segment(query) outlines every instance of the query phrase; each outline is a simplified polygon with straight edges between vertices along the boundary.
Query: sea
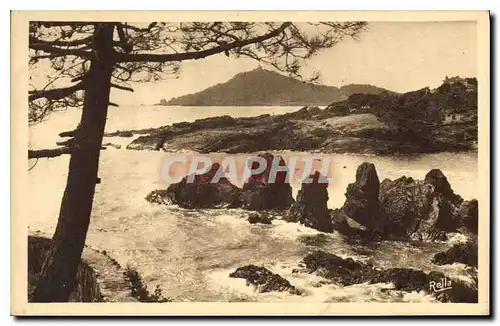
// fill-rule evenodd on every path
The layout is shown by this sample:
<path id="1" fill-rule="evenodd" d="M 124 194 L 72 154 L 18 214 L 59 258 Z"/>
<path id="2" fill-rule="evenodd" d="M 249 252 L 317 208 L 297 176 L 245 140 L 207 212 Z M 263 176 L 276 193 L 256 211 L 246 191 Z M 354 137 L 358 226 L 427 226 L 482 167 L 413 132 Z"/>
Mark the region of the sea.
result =
<path id="1" fill-rule="evenodd" d="M 449 241 L 432 243 L 390 241 L 367 245 L 347 243 L 338 233 L 324 234 L 318 244 L 306 239 L 322 233 L 298 224 L 275 220 L 272 225 L 249 224 L 246 220 L 249 213 L 241 209 L 217 209 L 191 210 L 149 203 L 144 199 L 151 190 L 167 188 L 158 172 L 165 159 L 165 153 L 156 151 L 137 151 L 124 149 L 134 138 L 106 137 L 104 141 L 122 145 L 121 149 L 109 148 L 101 152 L 99 176 L 103 182 L 97 185 L 86 246 L 105 251 L 122 265 L 137 268 L 151 292 L 157 286 L 161 287 L 164 295 L 179 302 L 434 302 L 434 297 L 424 293 L 394 291 L 392 284 L 362 284 L 347 286 L 336 284 L 324 284 L 325 280 L 314 274 L 295 272 L 304 256 L 315 250 L 323 250 L 342 257 L 368 262 L 379 268 L 399 267 L 441 271 L 450 276 L 467 279 L 466 267 L 461 264 L 438 266 L 431 264 L 432 255 L 466 239 L 460 234 L 450 234 Z M 447 177 L 454 191 L 466 199 L 476 198 L 478 191 L 478 153 L 440 153 L 402 156 L 370 156 L 355 154 L 333 154 L 331 159 L 339 168 L 334 180 L 328 187 L 330 208 L 340 208 L 345 200 L 345 191 L 348 184 L 354 181 L 357 166 L 363 162 L 375 163 L 380 181 L 386 178 L 394 179 L 404 175 L 420 179 L 432 168 L 440 168 Z M 132 105 L 109 108 L 106 132 L 156 127 L 214 116 L 250 117 L 265 114 L 279 114 L 296 111 L 299 107 L 178 107 Z M 29 228 L 31 232 L 39 231 L 52 235 L 57 223 L 59 208 L 67 177 L 69 156 L 62 156 L 57 158 L 30 160 L 28 196 Z M 55 148 L 59 132 L 75 129 L 82 112 L 76 108 L 54 113 L 41 123 L 30 127 L 29 149 Z M 304 293 L 300 296 L 281 292 L 260 293 L 242 279 L 229 278 L 229 274 L 237 268 L 249 264 L 263 266 L 287 279 Z M 296 182 L 291 184 L 295 195 L 301 184 Z"/>

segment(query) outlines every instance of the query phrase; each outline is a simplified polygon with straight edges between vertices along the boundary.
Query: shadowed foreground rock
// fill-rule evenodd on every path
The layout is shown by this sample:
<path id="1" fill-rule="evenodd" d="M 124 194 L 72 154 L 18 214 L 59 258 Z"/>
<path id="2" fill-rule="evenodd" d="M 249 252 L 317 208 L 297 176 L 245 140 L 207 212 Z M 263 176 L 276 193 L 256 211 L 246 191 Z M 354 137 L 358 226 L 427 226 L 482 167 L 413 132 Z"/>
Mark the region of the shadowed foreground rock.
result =
<path id="1" fill-rule="evenodd" d="M 165 190 L 155 190 L 146 197 L 147 201 L 163 204 L 176 204 L 181 207 L 186 208 L 233 208 L 241 206 L 241 190 L 230 182 L 227 178 L 221 177 L 215 184 L 212 180 L 220 167 L 218 163 L 212 165 L 211 170 L 204 174 L 196 175 L 192 175 L 193 182 L 189 182 L 190 176 L 186 176 L 178 183 L 172 184 Z"/>
<path id="2" fill-rule="evenodd" d="M 169 205 L 173 203 L 172 202 L 168 196 L 168 191 L 164 189 L 162 190 L 154 190 L 147 195 L 145 199 L 149 202 L 159 204 Z"/>
<path id="3" fill-rule="evenodd" d="M 466 302 L 470 303 L 477 302 L 478 298 L 477 288 L 473 285 L 466 284 L 460 280 L 448 278 L 442 273 L 438 272 L 431 272 L 427 274 L 423 271 L 405 268 L 394 268 L 383 270 L 375 269 L 370 265 L 355 261 L 351 258 L 344 259 L 335 255 L 321 251 L 315 251 L 305 257 L 303 261 L 306 267 L 309 272 L 315 272 L 321 276 L 343 285 L 349 285 L 363 283 L 394 283 L 395 290 L 410 291 L 424 291 L 435 296 L 439 300 L 443 302 Z M 446 285 L 449 281 L 451 283 L 450 288 L 443 291 L 435 291 L 433 284 L 442 284 Z"/>
<path id="4" fill-rule="evenodd" d="M 328 194 L 327 190 L 328 184 L 325 177 L 316 171 L 316 172 L 308 177 L 313 182 L 307 183 L 303 183 L 301 189 L 298 193 L 296 202 L 291 206 L 284 218 L 287 221 L 292 222 L 296 222 L 323 232 L 333 232 L 331 217 L 327 206 L 328 198 Z"/>
<path id="5" fill-rule="evenodd" d="M 446 199 L 456 206 L 460 205 L 464 201 L 459 195 L 455 194 L 451 187 L 451 186 L 446 177 L 441 170 L 437 169 L 431 169 L 426 175 L 424 181 L 426 183 L 434 186 L 435 191 L 441 194 Z"/>
<path id="6" fill-rule="evenodd" d="M 250 210 L 284 210 L 289 208 L 294 201 L 292 194 L 292 188 L 286 179 L 288 171 L 285 167 L 284 171 L 278 171 L 274 181 L 270 177 L 273 160 L 279 163 L 279 166 L 286 167 L 284 160 L 279 156 L 276 157 L 269 153 L 264 153 L 257 156 L 265 159 L 267 163 L 266 168 L 262 173 L 250 176 L 243 186 L 242 193 L 243 208 Z M 257 162 L 252 162 L 252 169 L 256 169 L 260 164 Z"/>
<path id="7" fill-rule="evenodd" d="M 469 242 L 464 244 L 456 244 L 448 250 L 444 252 L 437 253 L 434 257 L 432 261 L 434 264 L 441 265 L 457 263 L 462 263 L 474 267 L 478 268 L 478 250 L 477 243 Z"/>
<path id="8" fill-rule="evenodd" d="M 464 199 L 454 193 L 444 174 L 439 169 L 434 169 L 428 172 L 424 181 L 415 180 L 410 177 L 402 177 L 393 181 L 386 179 L 381 183 L 380 192 L 380 200 L 383 214 L 387 217 L 387 228 L 389 233 L 394 235 L 411 237 L 418 240 L 446 240 L 446 232 L 454 232 L 459 226 L 459 208 Z"/>
<path id="9" fill-rule="evenodd" d="M 286 291 L 292 294 L 301 295 L 300 291 L 290 284 L 290 282 L 279 275 L 273 273 L 266 268 L 253 265 L 245 265 L 247 266 L 240 267 L 230 274 L 229 277 L 234 278 L 241 278 L 246 279 L 248 285 L 252 285 L 256 287 L 258 291 L 263 293 L 268 292 L 276 291 L 281 292 Z"/>
<path id="10" fill-rule="evenodd" d="M 365 162 L 358 167 L 356 173 L 356 181 L 348 185 L 346 193 L 346 201 L 341 209 L 345 214 L 370 230 L 384 234 L 386 226 L 384 215 L 381 213 L 379 199 L 379 180 L 376 169 L 374 164 Z"/>

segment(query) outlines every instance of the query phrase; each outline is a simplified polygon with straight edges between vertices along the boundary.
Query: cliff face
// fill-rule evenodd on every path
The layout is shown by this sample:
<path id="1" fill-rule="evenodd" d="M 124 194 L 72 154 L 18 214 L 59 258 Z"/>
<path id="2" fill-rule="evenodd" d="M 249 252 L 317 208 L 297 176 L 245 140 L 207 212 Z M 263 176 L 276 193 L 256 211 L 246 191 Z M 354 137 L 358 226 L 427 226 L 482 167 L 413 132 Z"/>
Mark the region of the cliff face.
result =
<path id="1" fill-rule="evenodd" d="M 302 81 L 260 68 L 251 71 L 237 74 L 227 82 L 213 86 L 196 93 L 174 98 L 169 101 L 161 100 L 160 105 L 205 106 L 278 106 L 327 105 L 332 102 L 348 98 L 353 92 L 378 94 L 386 90 L 370 85 L 347 85 L 340 88 L 315 84 Z"/>

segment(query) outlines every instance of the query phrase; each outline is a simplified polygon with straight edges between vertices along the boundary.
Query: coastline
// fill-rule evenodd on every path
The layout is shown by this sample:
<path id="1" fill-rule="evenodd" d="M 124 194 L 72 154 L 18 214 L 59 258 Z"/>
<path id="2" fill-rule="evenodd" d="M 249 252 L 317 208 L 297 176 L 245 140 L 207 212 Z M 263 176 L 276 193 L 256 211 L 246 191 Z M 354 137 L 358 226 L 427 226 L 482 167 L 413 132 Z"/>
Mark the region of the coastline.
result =
<path id="1" fill-rule="evenodd" d="M 134 138 L 125 148 L 136 150 L 151 150 L 171 152 L 186 150 L 201 153 L 225 153 L 229 154 L 287 150 L 298 152 L 309 152 L 331 154 L 398 155 L 408 155 L 450 152 L 454 153 L 467 152 L 477 152 L 477 138 L 473 136 L 476 131 L 451 124 L 444 124 L 437 130 L 431 130 L 425 138 L 409 133 L 369 113 L 339 115 L 326 109 L 320 109 L 316 107 L 305 107 L 295 112 L 275 115 L 266 114 L 253 117 L 235 118 L 226 115 L 201 119 L 190 122 L 176 123 L 155 128 L 148 128 L 133 130 L 120 130 L 106 133 L 104 137 L 117 137 Z"/>

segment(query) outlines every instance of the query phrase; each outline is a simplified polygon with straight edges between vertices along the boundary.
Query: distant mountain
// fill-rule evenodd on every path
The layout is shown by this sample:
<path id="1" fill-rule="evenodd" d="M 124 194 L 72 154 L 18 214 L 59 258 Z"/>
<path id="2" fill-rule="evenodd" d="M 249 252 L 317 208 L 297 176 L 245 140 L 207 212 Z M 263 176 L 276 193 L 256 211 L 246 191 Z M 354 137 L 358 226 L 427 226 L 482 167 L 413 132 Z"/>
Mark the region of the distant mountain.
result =
<path id="1" fill-rule="evenodd" d="M 351 84 L 340 87 L 340 90 L 344 98 L 340 99 L 343 100 L 354 94 L 373 94 L 378 95 L 388 90 L 386 89 L 371 85 L 367 84 Z"/>
<path id="2" fill-rule="evenodd" d="M 199 92 L 174 98 L 168 101 L 162 99 L 159 104 L 164 105 L 199 106 L 278 106 L 327 105 L 333 102 L 346 99 L 354 93 L 377 94 L 387 90 L 370 85 L 361 85 L 353 84 L 344 86 L 340 88 L 305 82 L 260 68 L 254 70 L 237 74 L 227 82 L 215 85 Z"/>

